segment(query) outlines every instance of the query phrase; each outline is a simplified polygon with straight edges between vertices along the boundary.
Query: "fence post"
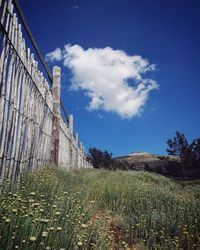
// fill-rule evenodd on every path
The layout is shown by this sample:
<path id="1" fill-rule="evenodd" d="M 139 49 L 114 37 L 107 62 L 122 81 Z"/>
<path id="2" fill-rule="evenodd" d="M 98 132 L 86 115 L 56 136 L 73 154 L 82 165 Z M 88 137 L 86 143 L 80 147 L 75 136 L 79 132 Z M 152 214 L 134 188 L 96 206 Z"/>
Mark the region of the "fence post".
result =
<path id="1" fill-rule="evenodd" d="M 53 110 L 54 115 L 53 122 L 52 141 L 52 162 L 54 165 L 58 165 L 59 163 L 59 141 L 60 123 L 60 86 L 61 70 L 58 66 L 54 66 L 56 67 L 53 67 L 53 77 L 52 94 L 54 99 Z"/>
<path id="2" fill-rule="evenodd" d="M 69 145 L 69 168 L 73 168 L 74 167 L 73 164 L 73 115 L 69 115 L 68 120 L 69 118 L 69 134 L 70 138 Z"/>
<path id="3" fill-rule="evenodd" d="M 76 144 L 78 148 L 78 139 L 79 141 L 78 137 L 78 133 L 76 133 L 75 136 Z"/>
<path id="4" fill-rule="evenodd" d="M 83 168 L 87 167 L 85 165 L 86 161 L 85 154 L 85 148 L 83 146 Z"/>
<path id="5" fill-rule="evenodd" d="M 78 137 L 78 133 L 75 134 L 76 150 L 76 159 L 75 163 L 76 161 L 75 165 L 76 164 L 75 168 L 79 168 L 78 164 L 79 166 L 79 161 L 78 157 L 79 159 L 78 154 L 79 144 L 78 140 L 79 141 Z"/>
<path id="6" fill-rule="evenodd" d="M 80 168 L 83 168 L 83 161 L 82 148 L 82 142 L 80 142 Z"/>

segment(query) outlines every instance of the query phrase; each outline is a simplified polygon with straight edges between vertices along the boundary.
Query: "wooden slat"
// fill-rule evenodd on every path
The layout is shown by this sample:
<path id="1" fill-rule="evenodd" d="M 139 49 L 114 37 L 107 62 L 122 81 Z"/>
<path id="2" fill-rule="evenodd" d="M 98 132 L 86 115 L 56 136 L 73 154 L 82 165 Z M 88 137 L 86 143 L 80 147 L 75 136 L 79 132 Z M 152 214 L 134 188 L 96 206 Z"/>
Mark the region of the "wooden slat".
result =
<path id="1" fill-rule="evenodd" d="M 7 8 L 7 1 L 5 1 L 4 4 L 4 6 L 2 6 L 3 9 L 2 13 L 1 22 L 2 26 L 4 23 L 6 10 Z"/>
<path id="2" fill-rule="evenodd" d="M 20 174 L 21 160 L 21 149 L 23 146 L 24 131 L 26 116 L 27 95 L 27 73 L 26 75 L 23 68 L 22 71 L 21 96 L 19 112 L 20 115 L 19 120 L 17 138 L 17 143 L 14 157 L 15 159 L 14 167 L 15 171 L 15 179 L 17 176 L 19 172 Z"/>
<path id="3" fill-rule="evenodd" d="M 20 97 L 19 104 L 19 117 L 17 130 L 16 147 L 14 151 L 14 160 L 13 167 L 14 171 L 13 176 L 15 179 L 16 177 L 20 171 L 20 150 L 22 146 L 23 142 L 23 132 L 25 120 L 25 111 L 26 105 L 25 107 L 27 96 L 27 83 L 26 85 L 27 79 L 27 75 L 22 64 L 21 65 L 21 77 L 20 81 L 21 87 L 19 91 L 19 99 Z M 17 51 L 19 55 L 21 54 L 22 46 L 21 27 L 20 23 L 19 25 L 18 23 L 18 27 L 17 46 Z"/>
<path id="4" fill-rule="evenodd" d="M 2 159 L 2 164 L 4 167 L 2 175 L 5 176 L 7 176 L 8 170 L 5 165 L 6 154 L 7 149 L 7 145 L 9 133 L 11 122 L 11 114 L 9 114 L 13 112 L 9 112 L 10 108 L 10 96 L 12 93 L 12 71 L 13 71 L 15 55 L 13 49 L 11 49 L 10 54 L 8 70 L 8 74 L 6 78 L 6 69 L 4 66 L 3 78 L 4 84 L 3 82 L 4 87 L 6 84 L 5 91 L 4 111 L 3 115 L 4 115 L 2 123 L 2 133 L 1 138 L 3 145 L 1 143 L 0 153 L 0 157 L 4 157 Z M 12 31 L 8 33 L 12 35 L 10 36 L 13 37 L 14 36 L 15 28 L 13 23 L 13 19 L 14 20 L 12 16 L 10 16 L 10 22 L 9 29 Z"/>
<path id="5" fill-rule="evenodd" d="M 9 54 L 9 50 L 10 46 L 6 37 L 4 36 L 2 45 L 2 49 L 0 59 L 0 110 L 4 110 L 5 99 L 6 85 L 6 76 L 8 61 Z M 3 112 L 0 112 L 0 153 L 0 157 L 2 157 L 2 142 L 3 124 Z M 7 30 L 9 28 L 8 34 L 10 34 L 12 31 L 12 22 L 10 18 L 10 13 L 9 15 L 8 13 L 6 22 L 6 26 Z M 6 11 L 7 3 L 6 1 L 4 7 L 4 12 Z M 2 21 L 3 21 L 5 17 L 5 12 L 2 17 Z"/>
<path id="6" fill-rule="evenodd" d="M 16 59 L 17 63 L 15 79 L 14 80 L 15 88 L 13 104 L 14 114 L 14 125 L 12 130 L 11 135 L 12 140 L 9 146 L 10 146 L 10 154 L 9 158 L 10 158 L 9 162 L 10 174 L 10 178 L 15 178 L 15 170 L 16 172 L 15 166 L 16 168 L 15 161 L 15 152 L 17 145 L 17 135 L 19 131 L 18 131 L 21 118 L 20 115 L 20 100 L 21 94 L 20 96 L 21 91 L 21 87 L 23 74 L 22 65 L 21 67 L 20 59 L 17 57 Z M 18 21 L 16 17 L 15 18 L 15 31 L 16 29 L 15 36 L 15 43 L 14 45 L 17 49 L 18 51 Z"/>
<path id="7" fill-rule="evenodd" d="M 10 94 L 9 107 L 8 126 L 8 130 L 7 139 L 6 143 L 7 143 L 5 152 L 6 158 L 5 164 L 8 168 L 7 174 L 10 178 L 11 176 L 11 169 L 9 166 L 10 161 L 11 157 L 11 153 L 13 144 L 13 136 L 15 128 L 14 129 L 15 124 L 16 114 L 16 95 L 18 82 L 18 78 L 19 74 L 18 75 L 19 61 L 17 60 L 17 56 L 15 52 L 14 53 L 14 60 L 12 72 L 11 77 Z M 16 17 L 14 14 L 13 19 L 13 45 L 16 46 L 16 38 L 17 34 L 16 23 Z"/>

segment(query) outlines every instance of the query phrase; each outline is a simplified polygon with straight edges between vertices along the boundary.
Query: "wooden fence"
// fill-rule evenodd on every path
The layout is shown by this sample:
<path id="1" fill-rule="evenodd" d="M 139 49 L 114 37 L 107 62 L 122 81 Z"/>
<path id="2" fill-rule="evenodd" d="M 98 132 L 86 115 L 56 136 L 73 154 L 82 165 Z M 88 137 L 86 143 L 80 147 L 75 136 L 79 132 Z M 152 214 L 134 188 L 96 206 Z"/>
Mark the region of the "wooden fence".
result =
<path id="1" fill-rule="evenodd" d="M 74 136 L 73 131 L 73 117 L 71 114 L 65 122 L 61 115 L 60 104 L 60 89 L 61 73 L 59 67 L 54 67 L 52 81 L 44 77 L 44 72 L 39 69 L 41 64 L 36 59 L 30 48 L 26 48 L 27 35 L 23 36 L 23 27 L 19 22 L 19 14 L 15 10 L 12 0 L 0 0 L 0 23 L 1 27 L 0 34 L 0 173 L 1 179 L 7 178 L 16 179 L 22 170 L 27 170 L 50 164 L 59 165 L 68 168 L 84 168 L 92 166 L 86 160 L 86 155 L 82 144 L 79 144 L 78 135 Z M 50 90 L 50 84 L 53 84 Z"/>

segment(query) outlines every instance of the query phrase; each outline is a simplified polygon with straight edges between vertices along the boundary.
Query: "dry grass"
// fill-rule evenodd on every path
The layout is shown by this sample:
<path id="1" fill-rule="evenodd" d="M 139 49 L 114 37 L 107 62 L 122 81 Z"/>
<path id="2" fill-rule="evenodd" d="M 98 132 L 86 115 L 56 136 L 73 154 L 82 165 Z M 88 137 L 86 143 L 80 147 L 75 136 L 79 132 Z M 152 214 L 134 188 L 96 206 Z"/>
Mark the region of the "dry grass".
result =
<path id="1" fill-rule="evenodd" d="M 0 206 L 0 249 L 28 249 L 50 249 L 54 250 L 65 249 L 167 249 L 200 249 L 200 244 L 199 232 L 200 228 L 200 187 L 199 182 L 181 185 L 159 175 L 141 172 L 125 172 L 119 171 L 115 172 L 98 170 L 65 171 L 58 168 L 49 167 L 32 172 L 25 173 L 18 184 L 12 184 L 8 182 L 3 183 L 1 187 Z"/>

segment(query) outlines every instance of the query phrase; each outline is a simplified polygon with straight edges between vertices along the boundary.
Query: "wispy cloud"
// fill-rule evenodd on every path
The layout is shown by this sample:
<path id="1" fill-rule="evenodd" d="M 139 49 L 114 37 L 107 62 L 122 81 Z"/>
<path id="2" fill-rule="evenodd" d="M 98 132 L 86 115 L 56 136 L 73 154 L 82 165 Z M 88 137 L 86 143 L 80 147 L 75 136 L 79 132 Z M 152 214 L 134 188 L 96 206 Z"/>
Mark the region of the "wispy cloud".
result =
<path id="1" fill-rule="evenodd" d="M 45 57 L 46 61 L 52 62 L 55 61 L 61 61 L 63 57 L 62 56 L 62 52 L 60 48 L 56 48 L 55 50 L 47 54 L 46 55 Z"/>
<path id="2" fill-rule="evenodd" d="M 150 91 L 158 88 L 158 84 L 153 80 L 145 77 L 145 73 L 155 70 L 155 65 L 149 64 L 148 60 L 136 55 L 131 56 L 126 54 L 123 50 L 115 50 L 110 47 L 102 48 L 91 48 L 84 50 L 80 45 L 65 45 L 65 46 L 63 51 L 57 49 L 47 55 L 47 59 L 62 60 L 64 65 L 70 69 L 73 75 L 71 89 L 77 91 L 82 90 L 90 99 L 87 108 L 91 111 L 100 109 L 109 112 L 115 112 L 123 118 L 132 118 L 137 115 L 140 114 L 149 96 Z M 58 51 L 60 56 L 55 56 Z"/>

